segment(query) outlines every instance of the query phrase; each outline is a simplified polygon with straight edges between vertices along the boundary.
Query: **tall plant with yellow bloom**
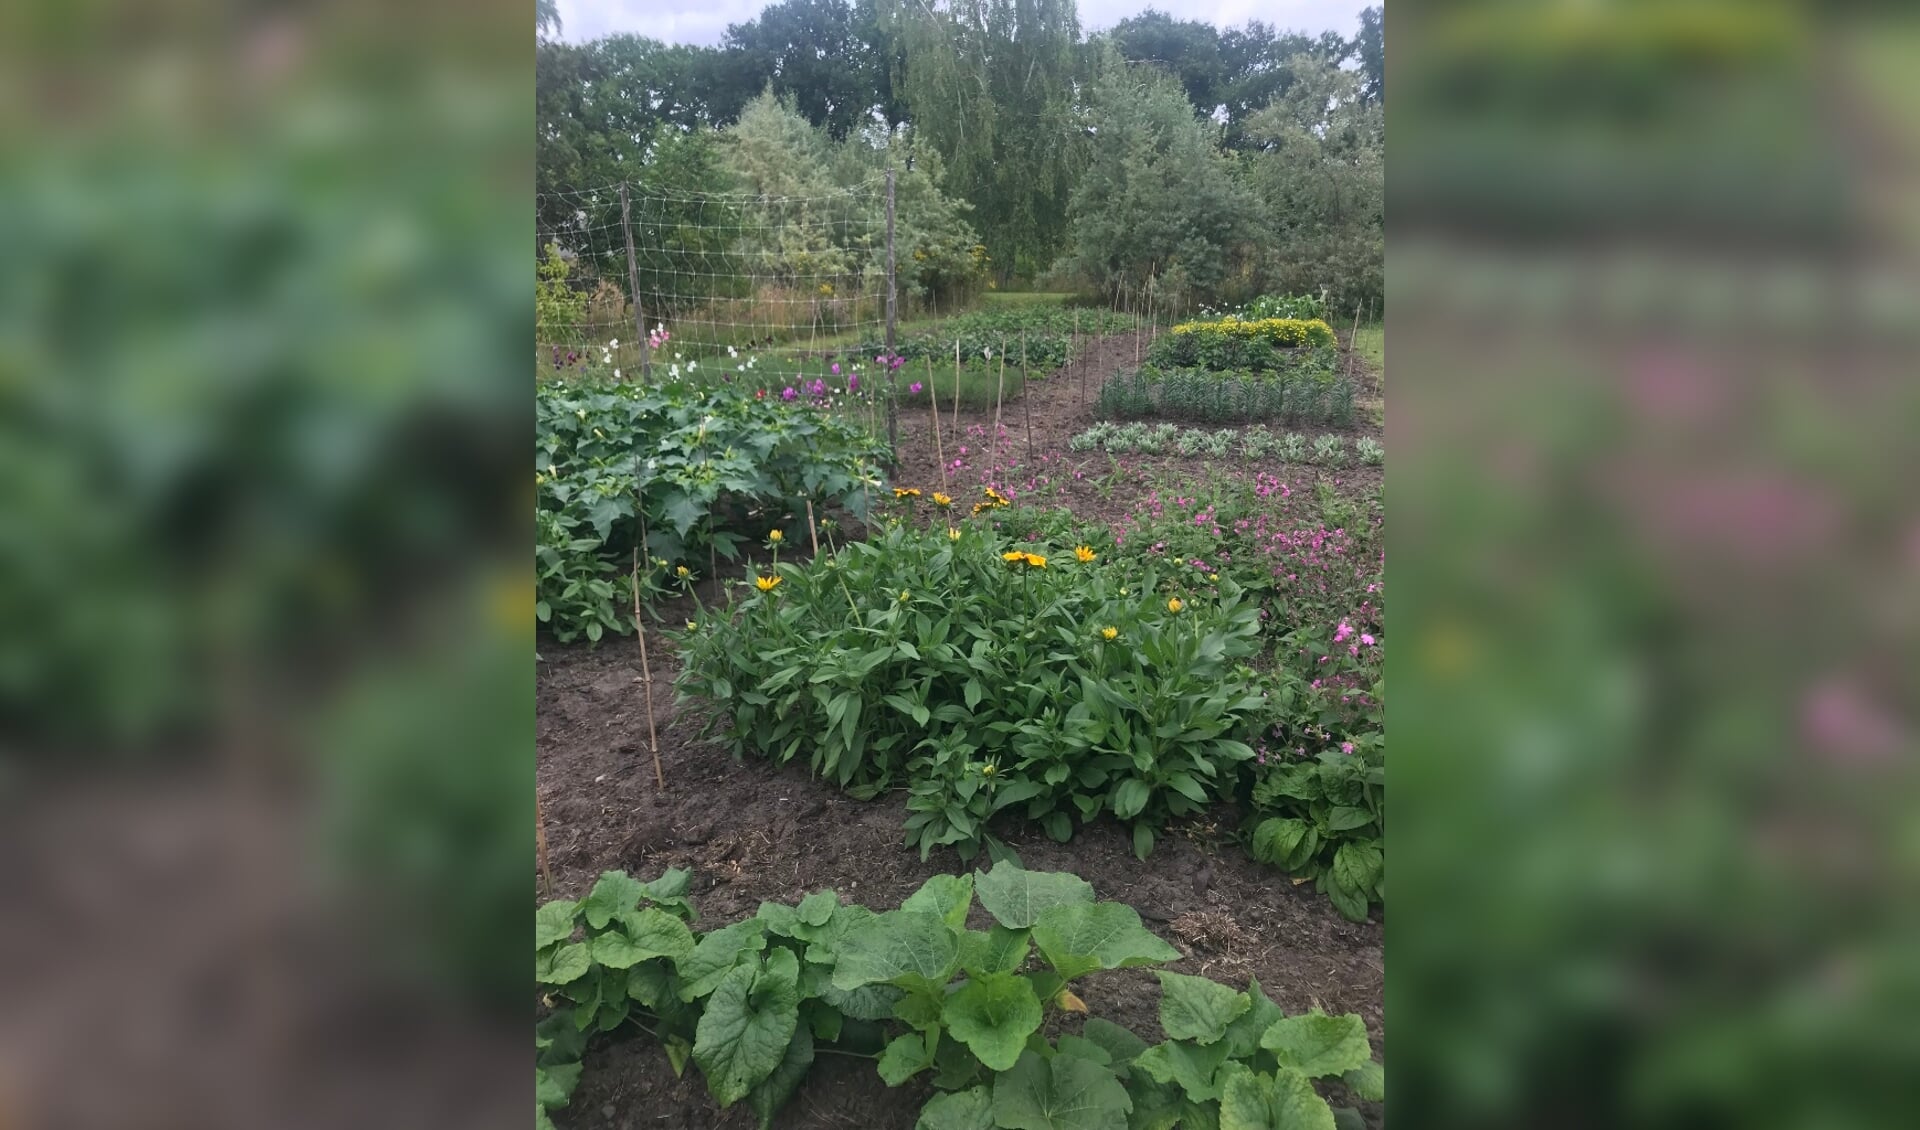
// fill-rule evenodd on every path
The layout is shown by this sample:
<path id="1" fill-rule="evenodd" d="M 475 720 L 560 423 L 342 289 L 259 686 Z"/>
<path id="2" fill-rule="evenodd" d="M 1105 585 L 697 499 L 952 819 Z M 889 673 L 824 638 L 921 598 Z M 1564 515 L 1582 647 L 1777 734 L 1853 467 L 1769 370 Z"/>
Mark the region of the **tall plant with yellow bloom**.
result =
<path id="1" fill-rule="evenodd" d="M 1074 548 L 1073 552 L 1076 560 L 1082 563 L 1091 563 L 1097 559 L 1098 554 L 1086 545 L 1079 545 Z"/>

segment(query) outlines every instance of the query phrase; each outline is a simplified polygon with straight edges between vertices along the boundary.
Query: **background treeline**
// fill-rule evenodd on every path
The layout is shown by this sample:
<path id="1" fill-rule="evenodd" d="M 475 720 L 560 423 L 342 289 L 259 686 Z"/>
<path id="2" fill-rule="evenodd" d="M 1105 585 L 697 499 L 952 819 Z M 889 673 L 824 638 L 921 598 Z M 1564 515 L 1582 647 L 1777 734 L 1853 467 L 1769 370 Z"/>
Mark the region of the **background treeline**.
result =
<path id="1" fill-rule="evenodd" d="M 914 231 L 900 239 L 903 281 L 913 297 L 937 304 L 964 298 L 970 287 L 1034 283 L 1108 296 L 1151 282 L 1164 303 L 1232 302 L 1262 292 L 1326 292 L 1336 310 L 1381 299 L 1383 282 L 1384 48 L 1380 8 L 1368 9 L 1351 37 L 1281 32 L 1257 21 L 1227 31 L 1150 10 L 1098 35 L 1083 36 L 1074 0 L 785 0 L 730 30 L 718 48 L 673 46 L 626 33 L 579 45 L 557 42 L 558 21 L 543 3 L 537 61 L 538 179 L 542 233 L 589 225 L 571 194 L 625 180 L 673 195 L 679 189 L 786 193 L 859 183 L 890 163 L 915 181 L 902 217 Z M 776 167 L 746 154 L 782 138 Z M 713 223 L 715 217 L 686 215 L 688 229 Z M 690 229 L 685 243 L 714 255 Z M 870 262 L 870 247 L 839 251 Z"/>

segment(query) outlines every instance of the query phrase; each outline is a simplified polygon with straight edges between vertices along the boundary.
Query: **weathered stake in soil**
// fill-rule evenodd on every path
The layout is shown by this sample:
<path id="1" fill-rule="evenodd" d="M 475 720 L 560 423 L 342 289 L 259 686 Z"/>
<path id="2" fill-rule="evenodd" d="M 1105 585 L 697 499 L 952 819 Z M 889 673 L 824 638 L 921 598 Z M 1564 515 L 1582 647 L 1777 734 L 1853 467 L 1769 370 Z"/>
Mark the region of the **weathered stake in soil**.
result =
<path id="1" fill-rule="evenodd" d="M 1350 381 L 1353 375 L 1354 365 L 1354 359 L 1356 354 L 1357 330 L 1360 323 L 1361 306 L 1357 302 L 1356 307 L 1353 327 L 1349 337 L 1348 348 L 1349 353 L 1347 367 L 1347 375 Z"/>
<path id="2" fill-rule="evenodd" d="M 959 427 L 961 369 L 960 342 L 956 337 L 954 348 L 954 386 L 952 428 L 956 433 L 957 438 L 960 434 Z"/>
<path id="3" fill-rule="evenodd" d="M 1027 358 L 1027 334 L 1023 328 L 1022 335 L 1022 355 L 1021 372 L 1023 380 L 1022 386 L 1023 394 L 1022 398 L 1026 437 L 1027 458 L 1030 462 L 1034 456 L 1031 412 L 1031 398 L 1027 393 L 1029 375 L 1029 368 Z"/>
<path id="4" fill-rule="evenodd" d="M 997 468 L 997 446 L 1001 423 L 1001 415 L 1004 392 L 1005 361 L 1006 345 L 1002 338 L 1002 348 L 999 352 L 998 383 L 992 434 L 990 440 L 990 465 Z"/>
<path id="5" fill-rule="evenodd" d="M 807 520 L 813 554 L 817 558 L 819 554 L 819 549 L 817 531 L 817 524 L 815 520 L 812 502 L 809 498 L 806 503 Z"/>
<path id="6" fill-rule="evenodd" d="M 951 493 L 948 489 L 947 466 L 944 457 L 937 400 L 937 393 L 931 367 L 931 359 L 929 355 L 925 360 L 927 371 L 927 390 L 929 397 L 931 418 L 943 493 Z"/>
<path id="7" fill-rule="evenodd" d="M 635 626 L 643 672 L 642 680 L 648 726 L 649 747 L 656 773 L 656 783 L 658 788 L 664 789 L 664 778 L 660 755 L 653 701 L 653 684 L 645 637 L 645 629 L 642 617 L 638 566 L 642 550 L 635 549 L 631 579 Z M 642 523 L 642 549 L 646 544 L 646 532 L 643 518 Z"/>
<path id="8" fill-rule="evenodd" d="M 543 895 L 551 896 L 553 881 L 549 858 L 549 851 L 544 826 L 544 806 L 536 794 L 536 844 L 538 868 L 542 878 Z"/>

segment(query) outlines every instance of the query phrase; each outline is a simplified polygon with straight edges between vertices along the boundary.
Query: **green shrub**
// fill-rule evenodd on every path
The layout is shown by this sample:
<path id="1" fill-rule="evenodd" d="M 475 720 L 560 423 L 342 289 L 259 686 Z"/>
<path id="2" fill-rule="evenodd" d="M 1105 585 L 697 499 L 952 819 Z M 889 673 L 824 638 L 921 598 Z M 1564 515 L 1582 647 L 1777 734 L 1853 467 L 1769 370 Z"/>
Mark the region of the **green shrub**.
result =
<path id="1" fill-rule="evenodd" d="M 536 617 L 562 642 L 631 630 L 627 577 L 644 522 L 649 560 L 643 581 L 656 588 L 683 565 L 694 571 L 706 562 L 708 548 L 732 561 L 743 539 L 764 532 L 767 522 L 812 500 L 818 508 L 833 503 L 859 513 L 882 481 L 878 469 L 886 449 L 855 422 L 797 399 L 790 403 L 771 395 L 760 401 L 731 389 L 671 385 L 664 388 L 585 381 L 540 383 L 536 389 Z"/>
<path id="2" fill-rule="evenodd" d="M 1116 374 L 1103 383 L 1096 402 L 1096 414 L 1106 419 L 1156 415 L 1176 419 L 1216 422 L 1268 420 L 1295 423 L 1348 426 L 1354 418 L 1354 389 L 1349 379 L 1316 365 L 1285 372 L 1227 372 L 1198 368 L 1165 368 L 1151 364 Z"/>
<path id="3" fill-rule="evenodd" d="M 1233 767 L 1253 752 L 1234 737 L 1257 705 L 1231 673 L 1256 647 L 1258 612 L 1231 583 L 1203 596 L 1166 582 L 1154 570 L 1124 571 L 1078 560 L 1071 546 L 1030 553 L 978 529 L 922 532 L 898 522 L 868 542 L 851 544 L 804 567 L 782 564 L 742 601 L 680 636 L 680 696 L 709 704 L 706 726 L 735 753 L 803 764 L 862 798 L 899 785 L 908 789 L 907 842 L 925 854 L 949 843 L 970 859 L 987 839 L 990 819 L 1011 810 L 1064 842 L 1076 826 L 1107 812 L 1132 825 L 1135 849 L 1144 857 L 1165 819 L 1201 810 L 1228 789 Z"/>
<path id="4" fill-rule="evenodd" d="M 889 1087 L 928 1074 L 937 1093 L 922 1110 L 919 1126 L 1017 1130 L 1135 1125 L 1334 1126 L 1336 1117 L 1310 1080 L 1339 1079 L 1360 1099 L 1384 1100 L 1384 1075 L 1358 1016 L 1285 1015 L 1253 981 L 1244 993 L 1204 978 L 1159 971 L 1161 1025 L 1169 1039 L 1153 1047 L 1113 1022 L 1088 1016 L 1077 1033 L 1048 1038 L 1049 1021 L 1088 1011 L 1072 984 L 1090 972 L 1166 964 L 1183 956 L 1122 903 L 1097 902 L 1091 885 L 1068 873 L 1027 872 L 1003 860 L 987 873 L 933 876 L 895 910 L 877 913 L 821 890 L 792 905 L 763 902 L 754 918 L 715 930 L 695 932 L 685 870 L 642 883 L 619 871 L 604 873 L 585 900 L 544 903 L 535 912 L 536 983 L 552 1007 L 536 1025 L 536 1129 L 551 1130 L 550 1111 L 567 1106 L 582 1074 L 588 1035 L 637 1026 L 663 1045 L 676 1073 L 693 1063 L 721 1108 L 746 1100 L 765 1128 L 798 1088 L 822 1048 L 871 1057 Z M 964 925 L 976 896 L 995 923 L 985 932 Z"/>
<path id="5" fill-rule="evenodd" d="M 1270 318 L 1250 321 L 1230 318 L 1180 323 L 1154 340 L 1147 358 L 1155 364 L 1184 367 L 1193 366 L 1219 370 L 1242 369 L 1268 370 L 1290 367 L 1297 353 L 1304 351 L 1334 350 L 1337 341 L 1329 324 L 1318 319 Z"/>

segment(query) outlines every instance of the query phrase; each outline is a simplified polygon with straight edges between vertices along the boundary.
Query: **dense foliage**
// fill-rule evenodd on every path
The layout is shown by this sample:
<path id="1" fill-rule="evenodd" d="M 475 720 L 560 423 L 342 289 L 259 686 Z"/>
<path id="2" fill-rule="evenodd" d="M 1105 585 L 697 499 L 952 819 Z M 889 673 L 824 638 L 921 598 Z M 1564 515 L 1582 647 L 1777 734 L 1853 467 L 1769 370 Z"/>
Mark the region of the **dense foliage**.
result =
<path id="1" fill-rule="evenodd" d="M 757 536 L 810 500 L 863 512 L 871 493 L 880 487 L 879 462 L 885 450 L 864 427 L 806 398 L 750 397 L 728 388 L 698 388 L 684 383 L 649 389 L 624 382 L 544 382 L 537 387 L 535 448 L 537 616 L 563 643 L 583 634 L 590 640 L 632 629 L 628 572 L 644 541 L 644 584 L 656 585 L 704 571 L 712 555 L 734 560 L 744 537 Z"/>
<path id="2" fill-rule="evenodd" d="M 1197 368 L 1163 368 L 1153 364 L 1115 374 L 1102 383 L 1095 412 L 1106 419 L 1152 416 L 1213 422 L 1244 421 L 1273 421 L 1295 424 L 1349 425 L 1354 419 L 1354 389 L 1351 380 L 1333 370 L 1332 351 L 1304 351 L 1299 367 L 1285 372 L 1236 372 Z"/>
<path id="3" fill-rule="evenodd" d="M 581 1075 L 588 1038 L 633 1024 L 661 1043 L 677 1073 L 696 1065 L 720 1107 L 746 1100 L 766 1128 L 802 1082 L 822 1047 L 875 1057 L 881 1079 L 895 1087 L 928 1072 L 936 1090 L 918 1124 L 931 1130 L 1105 1130 L 1118 1126 L 1210 1125 L 1255 1130 L 1332 1129 L 1336 1116 L 1311 1081 L 1334 1078 L 1362 1100 L 1384 1100 L 1384 1077 L 1359 1016 L 1285 1015 L 1253 981 L 1244 993 L 1201 977 L 1158 971 L 1163 1042 L 1152 1046 L 1113 1022 L 1088 1016 L 1076 1032 L 1047 1037 L 1051 1019 L 1089 1011 L 1072 982 L 1096 971 L 1166 964 L 1182 957 L 1123 904 L 1097 901 L 1090 885 L 1069 873 L 1028 872 L 1002 860 L 988 872 L 933 876 L 895 910 L 878 913 L 821 890 L 792 905 L 764 902 L 753 919 L 697 933 L 686 871 L 670 871 L 645 884 L 617 870 L 603 874 L 585 899 L 542 904 L 535 912 L 536 982 L 550 1011 L 536 1025 L 536 1127 L 552 1127 L 549 1111 L 566 1107 Z M 994 923 L 987 931 L 965 925 L 976 897 Z"/>
<path id="4" fill-rule="evenodd" d="M 1218 370 L 1244 369 L 1275 370 L 1299 367 L 1302 361 L 1294 351 L 1299 349 L 1332 350 L 1337 340 L 1330 326 L 1320 319 L 1264 318 L 1252 320 L 1227 318 L 1179 323 L 1154 340 L 1147 359 L 1163 366 L 1190 366 Z M 1312 365 L 1330 369 L 1331 356 L 1323 352 L 1305 360 Z"/>
<path id="5" fill-rule="evenodd" d="M 1344 436 L 1320 434 L 1311 441 L 1297 433 L 1276 433 L 1262 425 L 1214 430 L 1183 429 L 1169 422 L 1150 426 L 1140 422 L 1121 425 L 1103 421 L 1073 436 L 1068 445 L 1073 452 L 1103 450 L 1114 455 L 1137 453 L 1153 455 L 1172 454 L 1224 459 L 1237 454 L 1252 460 L 1277 459 L 1287 463 L 1342 467 L 1350 462 Z M 1382 465 L 1385 453 L 1383 446 L 1369 436 L 1356 438 L 1350 458 L 1361 465 Z"/>
<path id="6" fill-rule="evenodd" d="M 1233 735 L 1247 731 L 1260 701 L 1241 692 L 1235 666 L 1255 652 L 1258 610 L 1234 583 L 1104 567 L 1090 548 L 1013 543 L 973 527 L 921 531 L 904 522 L 805 566 L 779 565 L 739 606 L 710 617 L 680 637 L 680 694 L 709 704 L 707 726 L 737 754 L 797 762 L 863 797 L 900 784 L 908 789 L 907 841 L 925 854 L 949 843 L 968 859 L 990 838 L 989 823 L 999 812 L 1015 812 L 1064 842 L 1078 824 L 1108 813 L 1132 826 L 1136 852 L 1145 857 L 1165 820 L 1198 811 L 1232 789 L 1235 767 L 1255 754 Z"/>

